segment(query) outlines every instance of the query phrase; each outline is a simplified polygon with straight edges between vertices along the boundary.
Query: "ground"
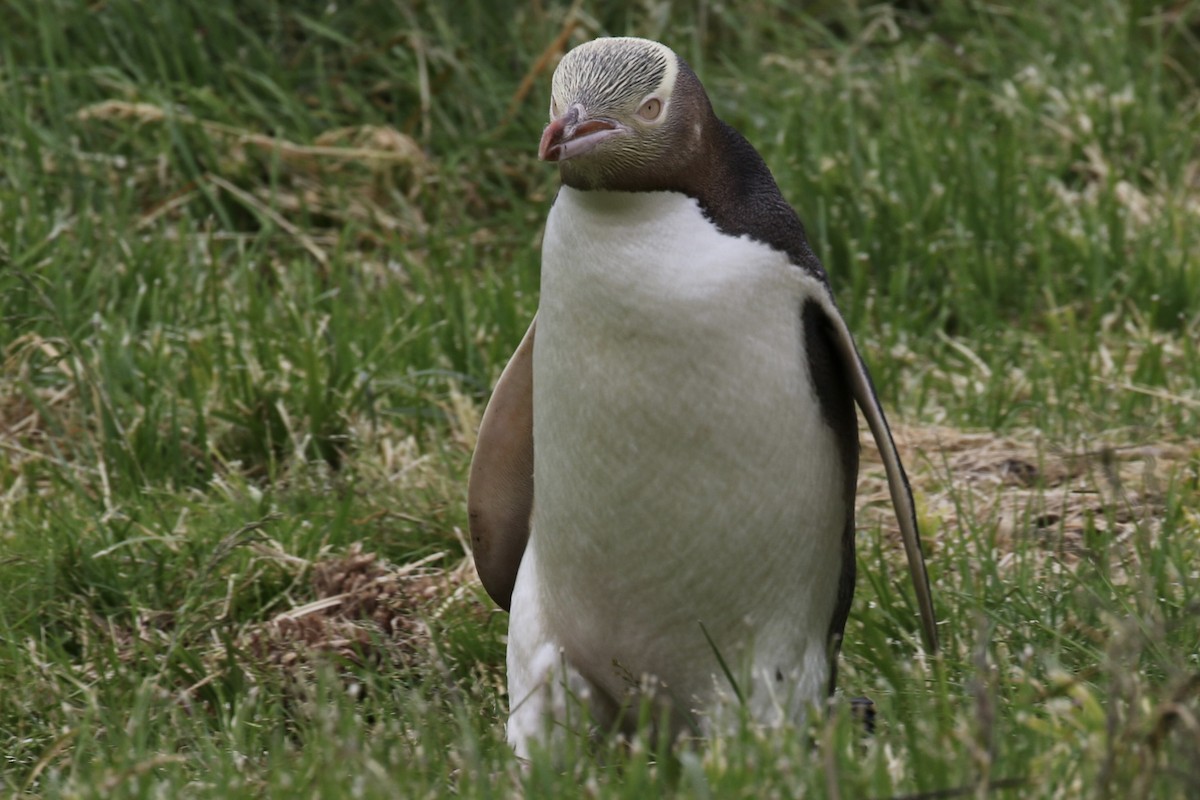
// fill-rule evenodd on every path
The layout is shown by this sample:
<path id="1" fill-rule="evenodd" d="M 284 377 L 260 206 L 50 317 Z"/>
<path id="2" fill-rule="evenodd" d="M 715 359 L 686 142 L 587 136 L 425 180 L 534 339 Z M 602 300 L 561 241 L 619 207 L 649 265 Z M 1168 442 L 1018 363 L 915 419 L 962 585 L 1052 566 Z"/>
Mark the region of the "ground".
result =
<path id="1" fill-rule="evenodd" d="M 435 4 L 12 0 L 0 13 L 0 518 L 0 788 L 14 796 L 49 797 L 569 797 L 1195 797 L 1200 789 L 1200 154 L 1200 4 L 899 2 L 859 7 L 841 3 L 605 4 L 465 0 L 451 16 Z M 867 738 L 841 700 L 798 732 L 753 729 L 683 748 L 645 739 L 580 743 L 519 765 L 503 742 L 505 617 L 480 589 L 466 551 L 465 474 L 489 389 L 536 309 L 540 233 L 558 178 L 535 158 L 550 73 L 564 49 L 599 34 L 635 34 L 667 41 L 698 70 L 719 114 L 754 142 L 803 218 L 873 373 L 913 481 L 943 634 L 943 653 L 925 653 L 879 460 L 866 439 L 859 497 L 859 584 L 841 660 L 841 698 L 866 694 L 878 707 L 878 732 Z"/>

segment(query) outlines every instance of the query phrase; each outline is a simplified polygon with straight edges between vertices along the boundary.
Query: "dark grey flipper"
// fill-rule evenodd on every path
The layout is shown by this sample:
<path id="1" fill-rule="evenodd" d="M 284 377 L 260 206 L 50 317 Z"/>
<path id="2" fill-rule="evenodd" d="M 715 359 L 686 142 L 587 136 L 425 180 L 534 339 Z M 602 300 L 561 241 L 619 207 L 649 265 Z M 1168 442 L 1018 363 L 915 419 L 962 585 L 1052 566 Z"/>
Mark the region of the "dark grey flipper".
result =
<path id="1" fill-rule="evenodd" d="M 931 653 L 939 650 L 936 613 L 933 606 L 931 589 L 920 540 L 915 505 L 910 484 L 900 459 L 895 443 L 866 366 L 843 319 L 830 298 L 821 304 L 832 335 L 832 340 L 855 400 L 865 416 L 885 466 L 891 497 L 900 527 L 919 610 L 925 642 Z"/>
<path id="2" fill-rule="evenodd" d="M 803 352 L 807 355 L 809 372 L 823 417 L 837 439 L 843 477 L 843 499 L 846 515 L 842 538 L 840 573 L 834 610 L 828 629 L 829 655 L 829 692 L 836 687 L 837 660 L 854 593 L 856 576 L 855 543 L 855 504 L 859 459 L 858 422 L 849 378 L 836 343 L 837 333 L 829 322 L 827 312 L 817 300 L 808 300 L 801 311 L 803 342 Z"/>
<path id="3" fill-rule="evenodd" d="M 529 536 L 534 491 L 533 474 L 534 455 L 533 441 L 532 361 L 536 318 L 503 371 L 484 413 L 470 470 L 467 501 L 473 558 L 484 587 L 498 605 L 509 611 L 516 577 Z"/>

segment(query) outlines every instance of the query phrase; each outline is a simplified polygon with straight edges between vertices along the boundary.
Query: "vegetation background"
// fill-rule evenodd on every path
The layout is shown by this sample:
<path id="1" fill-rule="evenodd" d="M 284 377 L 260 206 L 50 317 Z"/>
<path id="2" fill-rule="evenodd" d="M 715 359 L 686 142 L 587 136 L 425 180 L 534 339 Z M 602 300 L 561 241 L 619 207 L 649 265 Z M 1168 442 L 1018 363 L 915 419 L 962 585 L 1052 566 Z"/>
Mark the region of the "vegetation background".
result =
<path id="1" fill-rule="evenodd" d="M 7 0 L 0 11 L 0 790 L 12 797 L 847 797 L 1200 797 L 1200 2 L 1091 0 L 1040 3 L 921 0 L 872 4 L 770 0 L 594 3 L 523 0 L 439 2 Z M 635 34 L 667 41 L 698 69 L 719 112 L 758 146 L 807 225 L 896 424 L 917 490 L 946 649 L 936 661 L 922 652 L 899 546 L 870 448 L 861 492 L 860 583 L 842 661 L 843 691 L 875 698 L 880 728 L 867 739 L 841 703 L 799 732 L 742 731 L 665 759 L 654 742 L 582 747 L 519 767 L 502 741 L 504 617 L 478 588 L 465 555 L 464 475 L 487 392 L 537 306 L 539 232 L 558 178 L 535 158 L 553 63 L 564 48 L 601 34 Z"/>

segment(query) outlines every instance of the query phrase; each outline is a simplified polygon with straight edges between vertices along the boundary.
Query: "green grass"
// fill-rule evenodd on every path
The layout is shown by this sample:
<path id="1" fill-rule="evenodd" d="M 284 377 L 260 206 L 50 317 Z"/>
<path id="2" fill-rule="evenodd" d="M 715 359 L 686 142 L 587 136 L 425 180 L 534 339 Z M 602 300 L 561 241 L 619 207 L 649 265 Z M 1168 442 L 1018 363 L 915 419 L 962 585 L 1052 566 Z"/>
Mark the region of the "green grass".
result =
<path id="1" fill-rule="evenodd" d="M 808 4 L 803 15 L 784 3 L 606 4 L 570 18 L 564 2 L 325 3 L 12 0 L 0 9 L 0 651 L 0 793 L 44 797 L 490 797 L 497 796 L 900 797 L 961 787 L 966 797 L 1193 797 L 1200 792 L 1200 84 L 1200 3 L 982 3 Z M 550 71 L 519 87 L 541 55 L 569 27 L 571 44 L 600 33 L 648 35 L 671 44 L 700 71 L 719 112 L 757 144 L 804 220 L 909 450 L 946 646 L 940 661 L 923 660 L 899 545 L 865 475 L 859 587 L 841 664 L 842 688 L 878 703 L 880 733 L 865 740 L 843 706 L 799 732 L 740 731 L 669 759 L 644 740 L 548 755 L 522 770 L 503 743 L 503 616 L 462 571 L 465 473 L 480 409 L 537 305 L 539 231 L 558 179 L 535 159 Z M 317 577 L 353 556 L 357 543 L 393 567 L 433 558 L 368 611 L 280 620 L 328 593 Z"/>

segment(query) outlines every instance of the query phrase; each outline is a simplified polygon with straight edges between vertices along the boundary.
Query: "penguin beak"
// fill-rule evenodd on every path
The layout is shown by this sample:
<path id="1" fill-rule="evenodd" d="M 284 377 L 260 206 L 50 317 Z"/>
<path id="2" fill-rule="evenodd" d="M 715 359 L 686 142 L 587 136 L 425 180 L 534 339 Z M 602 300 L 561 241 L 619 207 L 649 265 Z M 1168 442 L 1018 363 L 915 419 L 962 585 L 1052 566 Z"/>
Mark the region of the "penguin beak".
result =
<path id="1" fill-rule="evenodd" d="M 544 131 L 540 141 L 538 154 L 540 160 L 555 162 L 577 157 L 591 151 L 602 142 L 629 132 L 628 128 L 615 120 L 600 118 L 589 119 L 583 106 L 577 103 L 573 105 L 561 116 L 551 121 Z"/>

